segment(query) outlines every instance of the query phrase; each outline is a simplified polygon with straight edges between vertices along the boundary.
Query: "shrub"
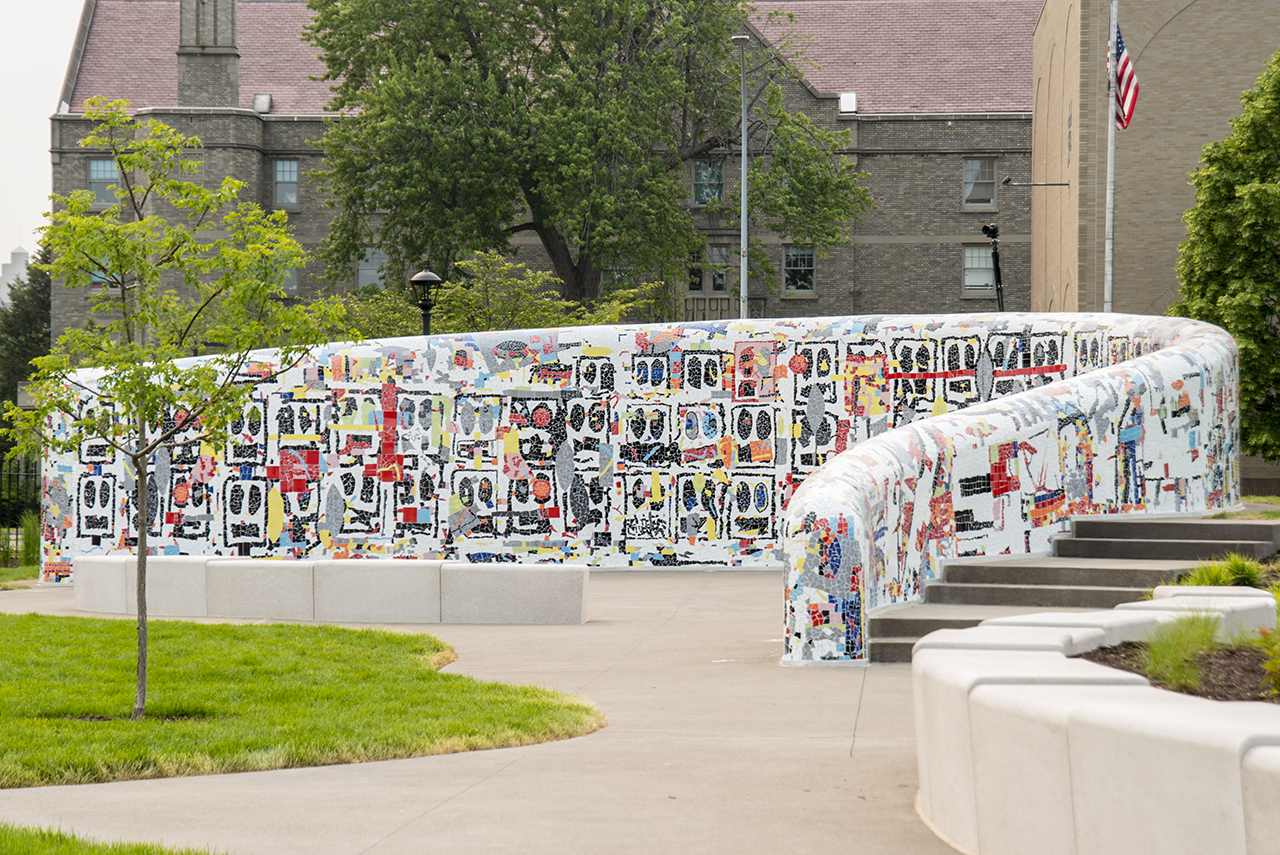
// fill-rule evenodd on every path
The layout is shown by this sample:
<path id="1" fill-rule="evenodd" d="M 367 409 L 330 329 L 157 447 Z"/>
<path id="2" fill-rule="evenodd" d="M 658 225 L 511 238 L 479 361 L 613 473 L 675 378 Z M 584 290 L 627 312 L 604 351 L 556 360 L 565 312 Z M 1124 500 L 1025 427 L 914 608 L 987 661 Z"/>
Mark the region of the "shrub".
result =
<path id="1" fill-rule="evenodd" d="M 40 514 L 28 510 L 20 519 L 21 533 L 21 541 L 19 549 L 19 563 L 23 566 L 39 566 L 41 562 L 41 543 L 42 531 Z"/>
<path id="2" fill-rule="evenodd" d="M 1173 689 L 1199 689 L 1201 684 L 1200 656 L 1217 648 L 1216 634 L 1219 622 L 1219 616 L 1208 614 L 1187 614 L 1169 623 L 1160 625 L 1147 640 L 1147 646 L 1142 655 L 1142 668 L 1149 678 Z"/>
<path id="3" fill-rule="evenodd" d="M 1255 587 L 1259 586 L 1262 580 L 1263 571 L 1261 566 L 1257 560 L 1238 554 L 1233 553 L 1226 556 L 1221 562 L 1224 568 L 1231 576 L 1233 585 Z"/>
<path id="4" fill-rule="evenodd" d="M 1177 584 L 1187 586 L 1232 586 L 1233 578 L 1220 561 L 1210 561 L 1199 564 L 1189 573 L 1178 580 Z"/>
<path id="5" fill-rule="evenodd" d="M 1262 666 L 1266 674 L 1261 687 L 1269 690 L 1272 695 L 1280 694 L 1280 633 L 1264 629 L 1260 631 L 1261 640 L 1258 645 L 1265 653 L 1267 657 Z M 1276 589 L 1273 588 L 1273 595 L 1277 595 Z"/>
<path id="6" fill-rule="evenodd" d="M 1176 584 L 1187 586 L 1241 586 L 1258 587 L 1262 584 L 1264 573 L 1262 566 L 1256 560 L 1240 554 L 1232 553 L 1219 560 L 1203 562 L 1186 575 L 1180 578 Z"/>

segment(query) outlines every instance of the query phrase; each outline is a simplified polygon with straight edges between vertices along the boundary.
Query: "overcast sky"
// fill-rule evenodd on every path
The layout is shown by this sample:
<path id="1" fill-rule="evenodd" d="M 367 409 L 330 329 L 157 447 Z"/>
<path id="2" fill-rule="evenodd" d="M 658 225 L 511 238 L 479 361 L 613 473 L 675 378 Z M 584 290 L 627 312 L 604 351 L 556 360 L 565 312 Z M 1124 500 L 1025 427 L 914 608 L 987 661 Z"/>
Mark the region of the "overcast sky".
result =
<path id="1" fill-rule="evenodd" d="M 0 206 L 0 260 L 7 262 L 11 250 L 20 245 L 34 254 L 37 244 L 36 230 L 43 222 L 43 213 L 48 210 L 51 174 L 49 153 L 50 127 L 49 118 L 55 111 L 84 0 L 0 0 L 0 78 L 5 96 L 0 134 L 0 162 L 3 166 L 3 202 Z"/>

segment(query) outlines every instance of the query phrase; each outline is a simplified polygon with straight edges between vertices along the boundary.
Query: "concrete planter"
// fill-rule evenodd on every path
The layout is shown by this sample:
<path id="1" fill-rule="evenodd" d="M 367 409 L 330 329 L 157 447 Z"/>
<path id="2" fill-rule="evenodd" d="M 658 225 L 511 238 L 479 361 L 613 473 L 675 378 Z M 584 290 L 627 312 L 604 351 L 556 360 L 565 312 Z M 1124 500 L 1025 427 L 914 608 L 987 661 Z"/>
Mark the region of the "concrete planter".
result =
<path id="1" fill-rule="evenodd" d="M 913 662 L 920 788 L 918 808 L 925 821 L 956 849 L 981 855 L 1025 853 L 1251 853 L 1275 852 L 1280 835 L 1280 707 L 1262 703 L 1221 703 L 1155 689 L 1139 676 L 1066 656 L 1095 647 L 1146 636 L 1155 624 L 1191 610 L 1218 614 L 1233 629 L 1276 628 L 1275 603 L 1267 591 L 1158 589 L 1152 601 L 1108 612 L 1048 613 L 993 620 L 973 629 L 932 633 L 916 645 Z"/>

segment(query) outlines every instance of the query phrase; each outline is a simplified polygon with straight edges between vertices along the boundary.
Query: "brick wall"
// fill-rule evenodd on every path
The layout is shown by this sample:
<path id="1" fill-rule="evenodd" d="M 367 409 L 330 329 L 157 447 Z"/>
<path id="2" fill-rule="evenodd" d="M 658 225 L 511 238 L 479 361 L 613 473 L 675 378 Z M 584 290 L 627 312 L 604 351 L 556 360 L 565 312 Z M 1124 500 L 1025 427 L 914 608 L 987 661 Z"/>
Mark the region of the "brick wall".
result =
<path id="1" fill-rule="evenodd" d="M 1120 25 L 1141 86 L 1131 128 L 1117 132 L 1114 311 L 1159 314 L 1178 296 L 1174 267 L 1185 232 L 1180 216 L 1195 200 L 1186 174 L 1197 167 L 1202 146 L 1229 134 L 1228 120 L 1239 113 L 1239 93 L 1251 87 L 1278 44 L 1274 27 L 1258 26 L 1275 12 L 1265 0 L 1125 0 Z M 1033 305 L 1042 310 L 1059 309 L 1102 310 L 1103 304 L 1107 130 L 1106 58 L 1108 14 L 1106 5 L 1077 4 L 1071 0 L 1047 0 L 1035 36 L 1036 180 L 1072 181 L 1072 189 L 1061 196 L 1048 196 L 1032 217 L 1036 247 Z M 1072 118 L 1072 161 L 1067 166 L 1066 116 Z"/>
<path id="2" fill-rule="evenodd" d="M 298 297 L 310 299 L 329 283 L 322 280 L 323 266 L 314 256 L 327 234 L 332 213 L 324 204 L 325 195 L 307 176 L 323 164 L 319 150 L 307 144 L 323 135 L 324 125 L 320 117 L 289 117 L 263 116 L 248 110 L 173 107 L 139 111 L 139 117 L 156 119 L 183 133 L 199 137 L 203 145 L 190 155 L 202 163 L 199 172 L 189 178 L 216 187 L 227 176 L 244 182 L 239 199 L 258 203 L 267 211 L 274 209 L 274 172 L 276 159 L 298 160 L 300 205 L 288 214 L 293 234 L 312 258 L 298 274 Z M 81 118 L 58 117 L 54 119 L 53 193 L 63 195 L 86 188 L 88 161 L 103 154 L 80 148 L 77 143 L 91 128 L 91 123 Z M 88 308 L 85 291 L 56 288 L 52 296 L 52 330 L 55 337 L 68 327 L 82 325 Z"/>

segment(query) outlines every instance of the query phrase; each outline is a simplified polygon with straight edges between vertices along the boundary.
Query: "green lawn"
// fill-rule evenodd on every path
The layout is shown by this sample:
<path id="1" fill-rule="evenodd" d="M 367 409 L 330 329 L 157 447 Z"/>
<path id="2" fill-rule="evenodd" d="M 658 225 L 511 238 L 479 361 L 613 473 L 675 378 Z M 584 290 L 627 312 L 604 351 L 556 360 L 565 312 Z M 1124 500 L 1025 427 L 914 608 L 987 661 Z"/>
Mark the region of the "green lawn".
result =
<path id="1" fill-rule="evenodd" d="M 604 715 L 588 701 L 538 688 L 489 683 L 437 671 L 454 657 L 450 648 L 433 636 L 320 626 L 198 624 L 176 621 L 152 621 L 147 720 L 128 721 L 133 699 L 136 626 L 130 621 L 0 614 L 0 788 L 233 772 L 366 761 L 520 745 L 574 737 L 604 726 Z"/>
<path id="2" fill-rule="evenodd" d="M 18 567 L 0 567 L 0 584 L 17 581 L 22 582 L 32 581 L 38 579 L 39 575 L 39 566 L 20 566 Z"/>
<path id="3" fill-rule="evenodd" d="M 106 844 L 92 841 L 59 831 L 44 829 L 28 829 L 0 823 L 0 851 L 9 855 L 207 855 L 208 850 L 172 849 L 153 844 L 129 843 Z"/>

